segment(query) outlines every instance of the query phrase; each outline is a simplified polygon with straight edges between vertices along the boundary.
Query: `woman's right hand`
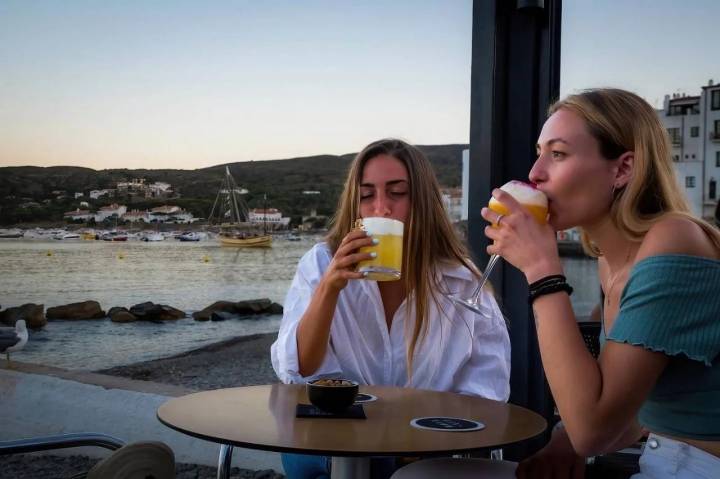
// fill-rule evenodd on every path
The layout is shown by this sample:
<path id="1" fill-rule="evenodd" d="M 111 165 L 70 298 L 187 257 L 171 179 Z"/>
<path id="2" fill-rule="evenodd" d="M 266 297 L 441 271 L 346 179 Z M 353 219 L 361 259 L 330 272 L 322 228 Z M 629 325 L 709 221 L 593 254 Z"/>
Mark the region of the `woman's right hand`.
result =
<path id="1" fill-rule="evenodd" d="M 364 277 L 363 273 L 355 271 L 357 263 L 364 260 L 368 260 L 373 258 L 374 253 L 362 253 L 357 251 L 360 247 L 369 246 L 376 244 L 375 240 L 364 231 L 360 229 L 356 229 L 347 234 L 343 239 L 333 257 L 323 277 L 323 282 L 331 289 L 338 292 L 342 290 L 347 284 L 350 279 L 360 279 Z"/>
<path id="2" fill-rule="evenodd" d="M 576 454 L 564 429 L 558 429 L 553 432 L 550 442 L 542 449 L 519 464 L 515 474 L 518 479 L 547 478 L 580 479 L 585 478 L 585 459 Z"/>

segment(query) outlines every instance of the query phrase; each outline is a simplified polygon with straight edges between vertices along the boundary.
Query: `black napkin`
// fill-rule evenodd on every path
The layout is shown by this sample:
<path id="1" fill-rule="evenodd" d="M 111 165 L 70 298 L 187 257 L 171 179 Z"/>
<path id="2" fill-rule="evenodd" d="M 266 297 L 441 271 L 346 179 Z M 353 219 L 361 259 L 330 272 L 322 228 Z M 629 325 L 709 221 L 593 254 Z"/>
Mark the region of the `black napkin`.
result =
<path id="1" fill-rule="evenodd" d="M 311 404 L 297 404 L 296 411 L 296 418 L 303 418 L 309 417 L 316 418 L 339 418 L 362 419 L 366 419 L 366 417 L 362 404 L 354 404 L 344 411 L 339 413 L 332 413 L 324 411 Z"/>

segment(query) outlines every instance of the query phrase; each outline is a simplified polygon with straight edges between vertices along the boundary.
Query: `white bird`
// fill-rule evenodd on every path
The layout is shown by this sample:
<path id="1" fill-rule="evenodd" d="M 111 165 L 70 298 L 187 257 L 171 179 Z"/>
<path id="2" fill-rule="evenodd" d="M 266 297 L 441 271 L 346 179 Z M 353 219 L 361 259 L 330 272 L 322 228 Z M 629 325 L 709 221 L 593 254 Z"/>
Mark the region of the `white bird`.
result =
<path id="1" fill-rule="evenodd" d="M 11 366 L 10 357 L 10 352 L 17 351 L 23 348 L 28 340 L 28 332 L 26 326 L 25 320 L 18 320 L 16 323 L 14 328 L 10 327 L 0 327 L 0 353 L 5 352 L 9 368 Z"/>

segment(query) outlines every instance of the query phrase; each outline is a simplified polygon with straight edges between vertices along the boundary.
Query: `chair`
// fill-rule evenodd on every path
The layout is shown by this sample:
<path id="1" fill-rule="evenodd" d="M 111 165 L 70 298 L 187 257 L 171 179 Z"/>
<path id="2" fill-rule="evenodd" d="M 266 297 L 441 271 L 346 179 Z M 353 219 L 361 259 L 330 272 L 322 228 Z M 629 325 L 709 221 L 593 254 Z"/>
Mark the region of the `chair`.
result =
<path id="1" fill-rule="evenodd" d="M 94 446 L 101 447 L 114 451 L 111 455 L 97 463 L 88 473 L 73 477 L 76 479 L 169 479 L 175 477 L 175 463 L 173 451 L 162 442 L 149 441 L 132 443 L 126 445 L 124 441 L 109 435 L 90 432 L 31 438 L 7 441 L 0 441 L 0 455 L 20 454 L 85 446 Z"/>

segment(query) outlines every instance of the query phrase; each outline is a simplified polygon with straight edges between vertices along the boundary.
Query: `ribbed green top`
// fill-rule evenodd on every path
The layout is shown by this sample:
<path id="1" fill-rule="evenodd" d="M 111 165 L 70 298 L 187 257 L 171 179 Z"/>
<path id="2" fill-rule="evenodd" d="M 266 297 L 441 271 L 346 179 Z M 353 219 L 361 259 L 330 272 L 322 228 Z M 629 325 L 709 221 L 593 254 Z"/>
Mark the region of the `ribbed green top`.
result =
<path id="1" fill-rule="evenodd" d="M 671 360 L 639 413 L 639 422 L 652 431 L 683 437 L 707 440 L 720 439 L 720 316 L 720 261 L 693 256 L 679 255 L 660 255 L 641 260 L 634 266 L 621 297 L 620 310 L 607 339 L 639 346 L 671 356 Z"/>

